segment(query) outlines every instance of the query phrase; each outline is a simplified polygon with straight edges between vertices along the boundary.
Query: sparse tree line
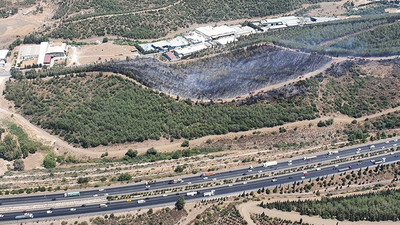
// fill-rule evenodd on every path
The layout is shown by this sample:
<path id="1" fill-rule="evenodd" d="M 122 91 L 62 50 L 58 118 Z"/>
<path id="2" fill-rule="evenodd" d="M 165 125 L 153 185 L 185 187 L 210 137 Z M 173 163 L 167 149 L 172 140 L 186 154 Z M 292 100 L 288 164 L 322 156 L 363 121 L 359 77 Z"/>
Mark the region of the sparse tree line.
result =
<path id="1" fill-rule="evenodd" d="M 345 220 L 356 221 L 387 221 L 389 220 L 396 221 L 400 220 L 400 195 L 400 190 L 385 190 L 387 191 L 376 192 L 360 195 L 355 195 L 343 197 L 336 197 L 334 198 L 324 197 L 320 200 L 309 200 L 287 201 L 268 203 L 263 204 L 264 207 L 272 209 L 273 208 L 284 211 L 296 211 L 303 215 L 307 215 L 311 216 L 318 215 L 325 219 L 337 219 L 341 221 Z"/>

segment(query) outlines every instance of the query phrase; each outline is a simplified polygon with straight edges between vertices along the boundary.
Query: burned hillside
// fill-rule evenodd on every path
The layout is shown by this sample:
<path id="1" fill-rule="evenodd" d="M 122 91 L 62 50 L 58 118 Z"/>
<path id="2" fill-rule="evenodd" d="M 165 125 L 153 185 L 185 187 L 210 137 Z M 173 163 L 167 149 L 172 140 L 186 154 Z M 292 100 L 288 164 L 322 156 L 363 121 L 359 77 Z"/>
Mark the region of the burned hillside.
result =
<path id="1" fill-rule="evenodd" d="M 148 58 L 143 58 L 119 62 L 107 65 L 108 70 L 123 70 L 132 72 L 138 80 L 150 87 L 157 89 L 164 92 L 184 97 L 203 99 L 214 98 L 231 98 L 236 96 L 245 94 L 251 91 L 293 79 L 299 76 L 316 70 L 320 68 L 330 61 L 329 57 L 316 54 L 309 54 L 291 51 L 271 46 L 260 46 L 260 47 L 237 51 L 185 64 L 169 64 Z"/>

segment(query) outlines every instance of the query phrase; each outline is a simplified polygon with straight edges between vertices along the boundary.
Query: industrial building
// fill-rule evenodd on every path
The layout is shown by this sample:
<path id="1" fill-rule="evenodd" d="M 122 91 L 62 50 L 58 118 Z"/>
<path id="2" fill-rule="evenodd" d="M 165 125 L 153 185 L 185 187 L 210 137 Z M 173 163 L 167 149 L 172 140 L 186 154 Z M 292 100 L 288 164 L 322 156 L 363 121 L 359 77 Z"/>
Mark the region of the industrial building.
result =
<path id="1" fill-rule="evenodd" d="M 56 43 L 42 42 L 38 45 L 24 45 L 19 48 L 19 53 L 17 63 L 21 63 L 24 61 L 29 61 L 29 63 L 25 62 L 24 64 L 36 64 L 40 66 L 47 64 L 51 64 L 52 60 L 62 59 L 66 58 L 67 54 L 68 47 L 67 47 L 66 43 Z M 35 62 L 34 59 L 38 59 Z"/>
<path id="2" fill-rule="evenodd" d="M 187 40 L 192 44 L 199 44 L 205 42 L 210 42 L 211 40 L 211 38 L 205 37 L 205 36 L 198 33 L 199 32 L 192 31 L 183 35 L 183 37 Z"/>
<path id="3" fill-rule="evenodd" d="M 194 29 L 200 34 L 201 34 L 206 37 L 213 40 L 218 38 L 230 36 L 235 34 L 235 29 L 234 29 L 231 27 L 224 25 L 222 26 L 218 26 L 214 27 L 210 26 L 201 27 Z"/>
<path id="4" fill-rule="evenodd" d="M 212 46 L 211 45 L 207 43 L 199 43 L 201 44 L 192 45 L 182 48 L 175 49 L 174 51 L 180 58 L 185 57 L 197 52 L 208 48 Z"/>
<path id="5" fill-rule="evenodd" d="M 297 17 L 293 16 L 288 16 L 286 17 L 282 17 L 270 19 L 266 19 L 258 21 L 251 22 L 251 25 L 259 30 L 263 31 L 267 31 L 271 29 L 279 29 L 288 27 L 297 26 L 301 25 L 303 23 L 301 19 Z"/>
<path id="6" fill-rule="evenodd" d="M 0 50 L 0 68 L 5 66 L 6 60 L 7 62 L 7 57 L 9 50 Z"/>
<path id="7" fill-rule="evenodd" d="M 169 40 L 165 40 L 152 43 L 152 47 L 160 52 L 166 52 L 173 49 L 178 48 L 184 47 L 189 45 L 190 43 L 184 38 L 180 36 L 177 37 Z"/>

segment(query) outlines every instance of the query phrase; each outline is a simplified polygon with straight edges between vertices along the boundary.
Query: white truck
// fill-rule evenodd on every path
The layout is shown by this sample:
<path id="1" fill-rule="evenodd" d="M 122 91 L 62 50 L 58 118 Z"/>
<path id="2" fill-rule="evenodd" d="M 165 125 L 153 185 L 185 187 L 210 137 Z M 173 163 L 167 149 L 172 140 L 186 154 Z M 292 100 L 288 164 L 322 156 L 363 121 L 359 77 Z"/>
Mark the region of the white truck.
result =
<path id="1" fill-rule="evenodd" d="M 19 215 L 15 217 L 16 220 L 21 219 L 30 219 L 34 217 L 32 213 L 24 213 L 23 215 Z"/>
<path id="2" fill-rule="evenodd" d="M 263 163 L 263 167 L 265 167 L 274 166 L 278 164 L 277 161 L 269 161 L 271 162 L 267 162 Z"/>
<path id="3" fill-rule="evenodd" d="M 330 151 L 329 150 L 328 155 L 332 155 L 340 153 L 336 150 L 334 151 Z"/>
<path id="4" fill-rule="evenodd" d="M 208 192 L 204 192 L 203 195 L 205 197 L 209 197 L 214 196 L 215 192 L 215 190 L 212 190 Z"/>
<path id="5" fill-rule="evenodd" d="M 200 191 L 192 191 L 194 192 L 189 192 L 185 195 L 190 196 L 194 196 L 200 193 Z"/>
<path id="6" fill-rule="evenodd" d="M 318 157 L 316 156 L 306 156 L 302 158 L 304 159 L 302 160 L 310 160 Z"/>

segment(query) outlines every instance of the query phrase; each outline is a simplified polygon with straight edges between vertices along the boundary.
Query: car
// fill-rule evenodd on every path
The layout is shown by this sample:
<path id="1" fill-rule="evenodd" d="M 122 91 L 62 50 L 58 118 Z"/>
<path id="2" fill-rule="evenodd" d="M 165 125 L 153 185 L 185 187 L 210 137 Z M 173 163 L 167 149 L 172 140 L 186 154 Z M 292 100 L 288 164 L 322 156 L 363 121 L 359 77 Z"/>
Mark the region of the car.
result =
<path id="1" fill-rule="evenodd" d="M 278 179 L 274 178 L 270 181 L 272 182 L 276 182 L 277 180 Z"/>
<path id="2" fill-rule="evenodd" d="M 86 207 L 87 205 L 86 204 L 82 204 L 81 207 Z"/>
<path id="3" fill-rule="evenodd" d="M 93 197 L 98 197 L 98 194 L 94 194 Z"/>
<path id="4" fill-rule="evenodd" d="M 76 211 L 76 208 L 70 208 L 70 211 Z"/>
<path id="5" fill-rule="evenodd" d="M 234 185 L 232 184 L 227 185 L 230 187 L 231 187 Z"/>
<path id="6" fill-rule="evenodd" d="M 104 196 L 108 196 L 110 194 L 106 193 L 105 192 Z"/>
<path id="7" fill-rule="evenodd" d="M 167 197 L 168 195 L 167 194 L 163 194 L 162 197 Z"/>
<path id="8" fill-rule="evenodd" d="M 305 179 L 304 175 L 303 177 L 302 175 L 301 179 Z"/>
<path id="9" fill-rule="evenodd" d="M 260 170 L 259 169 L 258 173 L 262 173 L 264 171 Z"/>
<path id="10" fill-rule="evenodd" d="M 209 178 L 207 177 L 203 177 L 203 180 L 207 180 Z"/>
<path id="11" fill-rule="evenodd" d="M 101 192 L 105 190 L 102 188 L 98 190 Z"/>
<path id="12" fill-rule="evenodd" d="M 293 179 L 293 177 L 291 176 L 289 176 L 288 179 Z"/>
<path id="13" fill-rule="evenodd" d="M 390 142 L 388 141 L 384 142 L 387 144 Z"/>
<path id="14" fill-rule="evenodd" d="M 131 199 L 127 199 L 126 202 L 131 202 L 132 200 Z"/>
<path id="15" fill-rule="evenodd" d="M 248 183 L 245 181 L 242 183 L 245 185 Z"/>
<path id="16" fill-rule="evenodd" d="M 4 215 L 2 214 L 0 214 L 0 218 L 4 217 Z"/>
<path id="17" fill-rule="evenodd" d="M 56 198 L 52 198 L 52 201 L 56 201 Z"/>
<path id="18" fill-rule="evenodd" d="M 394 152 L 390 152 L 390 155 L 394 155 Z"/>
<path id="19" fill-rule="evenodd" d="M 316 168 L 316 171 L 320 171 L 322 169 L 320 168 Z"/>
<path id="20" fill-rule="evenodd" d="M 340 159 L 340 156 L 336 156 L 336 159 Z"/>
<path id="21" fill-rule="evenodd" d="M 23 213 L 27 213 L 28 211 L 27 210 L 23 210 Z"/>
<path id="22" fill-rule="evenodd" d="M 150 185 L 146 185 L 145 189 L 148 190 L 150 187 Z"/>
<path id="23" fill-rule="evenodd" d="M 186 183 L 189 185 L 190 185 L 193 183 L 191 182 Z"/>
<path id="24" fill-rule="evenodd" d="M 397 142 L 398 140 L 399 139 L 395 139 L 394 142 Z"/>
<path id="25" fill-rule="evenodd" d="M 293 164 L 290 162 L 289 161 L 288 166 L 291 166 Z"/>
<path id="26" fill-rule="evenodd" d="M 54 212 L 51 210 L 47 210 L 46 213 L 48 214 L 52 214 Z"/>
<path id="27" fill-rule="evenodd" d="M 248 172 L 252 172 L 251 168 L 250 170 L 249 168 Z"/>
<path id="28" fill-rule="evenodd" d="M 247 175 L 247 173 L 243 173 L 242 175 Z"/>
<path id="29" fill-rule="evenodd" d="M 385 146 L 382 146 L 382 149 L 385 149 Z"/>
<path id="30" fill-rule="evenodd" d="M 215 181 L 218 179 L 216 178 L 211 179 L 214 181 Z"/>

